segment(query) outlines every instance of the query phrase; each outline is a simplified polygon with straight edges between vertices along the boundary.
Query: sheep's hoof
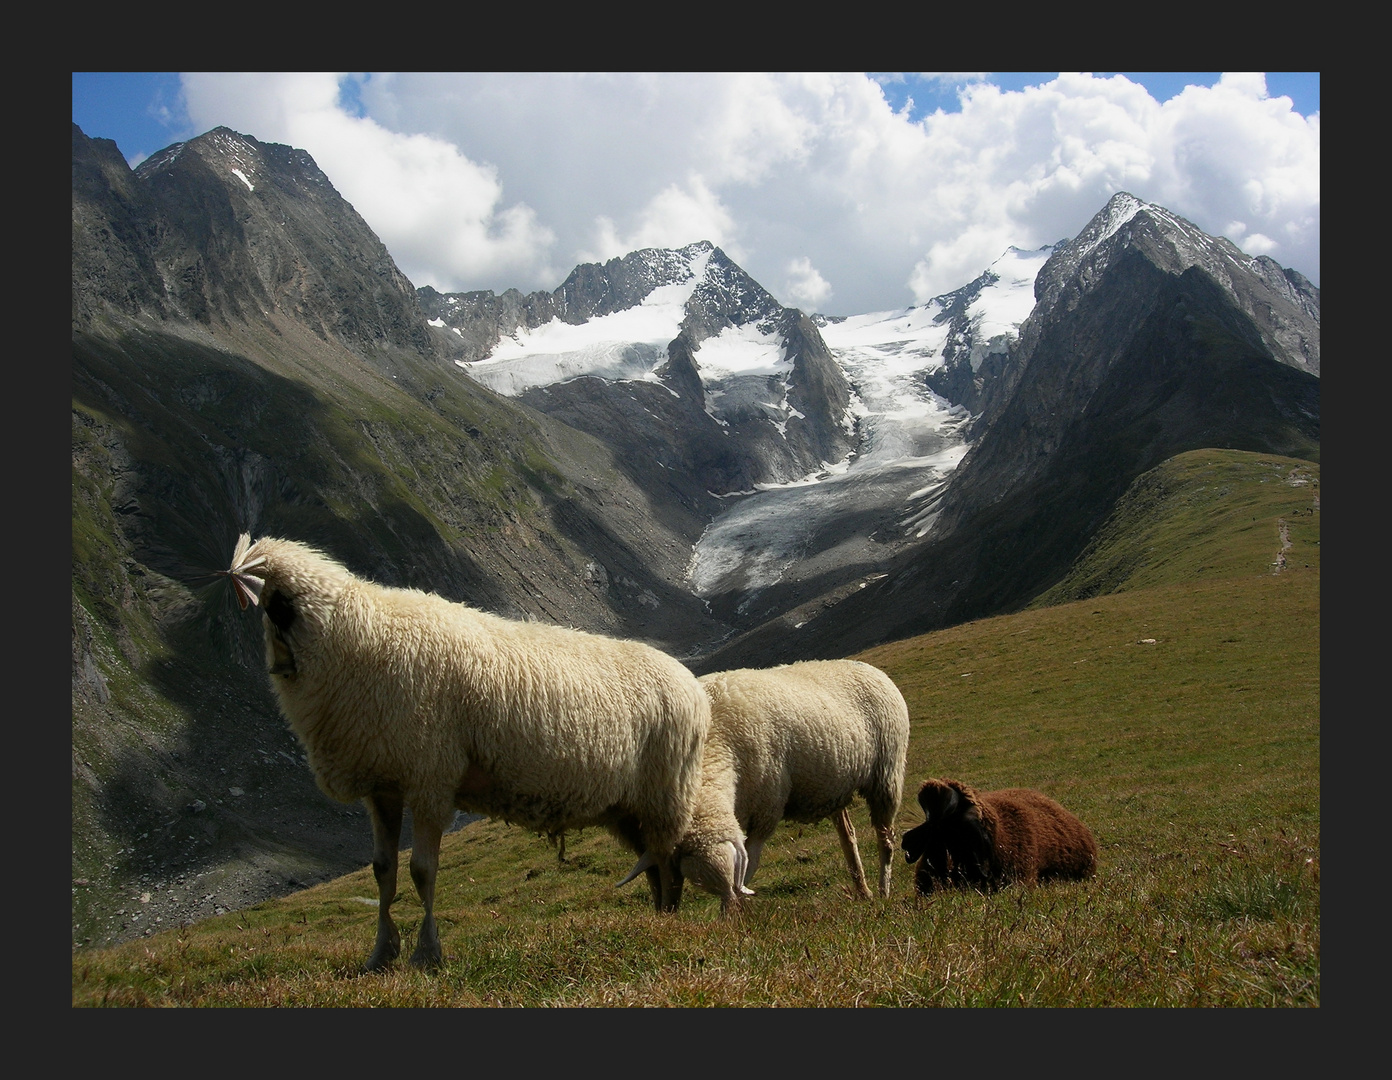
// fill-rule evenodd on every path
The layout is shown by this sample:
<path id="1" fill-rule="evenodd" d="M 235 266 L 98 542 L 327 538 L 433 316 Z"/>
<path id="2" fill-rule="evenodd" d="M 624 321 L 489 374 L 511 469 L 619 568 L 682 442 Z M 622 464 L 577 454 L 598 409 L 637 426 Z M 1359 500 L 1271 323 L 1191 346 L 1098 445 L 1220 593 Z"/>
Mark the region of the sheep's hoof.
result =
<path id="1" fill-rule="evenodd" d="M 380 928 L 374 950 L 362 969 L 366 973 L 382 971 L 390 967 L 400 954 L 400 936 L 394 926 L 388 929 Z"/>
<path id="2" fill-rule="evenodd" d="M 371 973 L 383 971 L 389 969 L 399 954 L 399 948 L 384 950 L 379 948 L 374 951 L 362 968 L 363 973 Z"/>

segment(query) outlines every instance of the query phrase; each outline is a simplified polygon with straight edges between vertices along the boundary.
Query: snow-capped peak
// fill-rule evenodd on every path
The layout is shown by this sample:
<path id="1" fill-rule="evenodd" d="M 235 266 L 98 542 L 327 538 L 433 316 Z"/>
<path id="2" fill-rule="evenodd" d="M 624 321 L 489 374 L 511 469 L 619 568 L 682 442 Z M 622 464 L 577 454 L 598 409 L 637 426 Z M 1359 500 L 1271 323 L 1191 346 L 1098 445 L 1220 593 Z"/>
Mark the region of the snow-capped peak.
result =
<path id="1" fill-rule="evenodd" d="M 459 364 L 474 378 L 500 393 L 512 397 L 534 387 L 552 385 L 587 376 L 613 381 L 658 381 L 657 370 L 666 362 L 668 345 L 680 334 L 694 302 L 708 309 L 714 297 L 732 297 L 732 307 L 739 308 L 742 288 L 728 260 L 715 260 L 716 248 L 709 242 L 698 242 L 679 249 L 646 249 L 618 261 L 626 267 L 629 275 L 656 282 L 631 305 L 572 324 L 557 317 L 533 329 L 521 327 L 501 339 L 486 358 Z M 731 318 L 723 330 L 705 338 L 696 346 L 697 366 L 706 381 L 723 381 L 737 375 L 785 371 L 782 340 L 763 328 Z M 584 276 L 579 269 L 563 288 L 582 289 Z M 582 269 L 608 274 L 614 263 Z"/>

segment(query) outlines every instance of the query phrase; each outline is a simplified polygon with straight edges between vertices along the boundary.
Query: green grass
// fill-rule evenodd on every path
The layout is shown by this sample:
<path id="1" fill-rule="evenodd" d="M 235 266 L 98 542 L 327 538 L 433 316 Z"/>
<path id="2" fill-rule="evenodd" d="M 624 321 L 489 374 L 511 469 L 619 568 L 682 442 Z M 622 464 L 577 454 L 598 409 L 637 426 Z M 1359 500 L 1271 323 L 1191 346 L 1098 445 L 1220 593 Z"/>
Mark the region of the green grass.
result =
<path id="1" fill-rule="evenodd" d="M 679 916 L 654 916 L 641 883 L 614 890 L 631 858 L 598 829 L 568 836 L 564 865 L 540 837 L 499 823 L 479 822 L 445 839 L 437 905 L 446 959 L 441 971 L 357 975 L 373 938 L 375 888 L 368 869 L 257 907 L 112 948 L 73 953 L 73 1005 L 525 1006 L 574 1005 L 906 1006 L 1318 1006 L 1320 1002 L 1320 685 L 1317 466 L 1255 455 L 1205 453 L 1176 459 L 1147 481 L 1167 494 L 1079 562 L 1079 581 L 1107 566 L 1112 586 L 1103 594 L 956 627 L 861 654 L 893 676 L 909 703 L 913 726 L 901 830 L 920 820 L 913 793 L 927 776 L 953 776 L 983 788 L 1020 785 L 1046 790 L 1090 825 L 1100 842 L 1099 874 L 1088 882 L 914 896 L 910 869 L 897 857 L 893 895 L 886 903 L 854 900 L 831 825 L 781 826 L 765 851 L 752 898 L 739 919 L 721 920 L 716 900 L 689 888 Z M 1301 521 L 1292 538 L 1314 552 L 1272 573 L 1280 519 Z M 395 909 L 408 954 L 421 911 L 406 875 Z M 858 803 L 853 816 L 868 858 L 869 821 Z M 1198 507 L 1195 487 L 1229 491 Z M 1295 489 L 1286 481 L 1298 466 L 1310 482 Z M 1141 543 L 1156 549 L 1147 560 L 1130 558 Z"/>

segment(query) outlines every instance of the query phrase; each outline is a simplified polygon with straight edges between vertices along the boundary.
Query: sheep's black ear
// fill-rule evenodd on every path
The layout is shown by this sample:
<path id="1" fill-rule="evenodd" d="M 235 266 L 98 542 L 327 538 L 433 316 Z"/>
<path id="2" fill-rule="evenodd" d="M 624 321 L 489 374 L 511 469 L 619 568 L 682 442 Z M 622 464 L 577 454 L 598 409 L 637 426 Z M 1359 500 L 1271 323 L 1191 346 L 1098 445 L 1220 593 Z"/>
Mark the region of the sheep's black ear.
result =
<path id="1" fill-rule="evenodd" d="M 935 780 L 930 780 L 924 784 L 919 794 L 919 801 L 928 821 L 938 822 L 952 815 L 957 803 L 957 794 L 951 783 Z"/>
<path id="2" fill-rule="evenodd" d="M 282 632 L 288 630 L 296 618 L 296 613 L 293 598 L 276 589 L 265 603 L 265 613 L 272 623 Z"/>

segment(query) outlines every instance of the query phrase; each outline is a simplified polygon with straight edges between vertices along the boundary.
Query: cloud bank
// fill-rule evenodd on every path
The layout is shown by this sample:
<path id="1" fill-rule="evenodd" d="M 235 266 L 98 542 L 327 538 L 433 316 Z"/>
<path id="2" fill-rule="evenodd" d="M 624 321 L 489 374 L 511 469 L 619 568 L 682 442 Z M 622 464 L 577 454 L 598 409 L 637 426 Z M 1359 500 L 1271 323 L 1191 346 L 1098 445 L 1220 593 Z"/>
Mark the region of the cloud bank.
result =
<path id="1" fill-rule="evenodd" d="M 971 280 L 1011 245 L 1027 249 L 1074 236 L 1117 189 L 1165 206 L 1253 254 L 1266 254 L 1319 282 L 1319 115 L 1301 116 L 1286 97 L 1270 97 L 1263 74 L 1228 74 L 1212 87 L 1191 86 L 1162 104 L 1126 77 L 1067 73 L 1036 87 L 1006 92 L 984 80 L 963 88 L 960 111 L 915 117 L 890 107 L 877 80 L 858 74 L 186 74 L 182 78 L 189 118 L 200 131 L 222 124 L 256 137 L 304 148 L 374 229 L 412 282 L 446 291 L 554 288 L 577 262 L 604 260 L 644 246 L 680 246 L 702 238 L 717 243 L 787 304 L 844 315 L 924 302 Z"/>

